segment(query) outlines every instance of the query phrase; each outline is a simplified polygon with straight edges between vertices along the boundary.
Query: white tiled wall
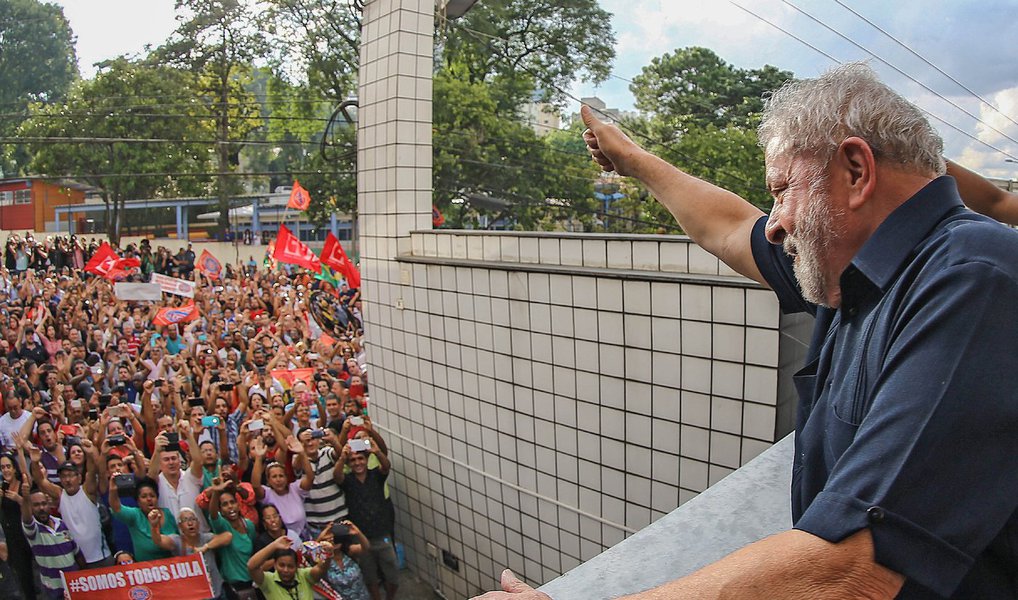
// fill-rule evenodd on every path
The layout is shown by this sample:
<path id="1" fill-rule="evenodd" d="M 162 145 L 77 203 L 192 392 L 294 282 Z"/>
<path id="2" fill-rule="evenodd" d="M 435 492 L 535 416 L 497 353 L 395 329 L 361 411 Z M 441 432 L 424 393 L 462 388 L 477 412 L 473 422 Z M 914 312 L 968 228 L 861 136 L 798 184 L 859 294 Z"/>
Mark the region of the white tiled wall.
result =
<path id="1" fill-rule="evenodd" d="M 390 485 L 397 510 L 397 538 L 405 544 L 409 566 L 421 577 L 436 582 L 447 597 L 463 598 L 497 587 L 496 575 L 507 566 L 532 583 L 541 584 L 601 552 L 692 497 L 762 451 L 787 429 L 790 391 L 779 386 L 779 371 L 789 368 L 799 347 L 778 330 L 805 334 L 805 324 L 780 317 L 774 296 L 749 284 L 685 238 L 673 236 L 604 236 L 430 231 L 431 83 L 434 0 L 368 0 L 363 14 L 358 141 L 358 199 L 372 410 L 390 445 L 394 467 Z M 459 556 L 459 571 L 453 571 L 428 556 L 428 543 Z"/>

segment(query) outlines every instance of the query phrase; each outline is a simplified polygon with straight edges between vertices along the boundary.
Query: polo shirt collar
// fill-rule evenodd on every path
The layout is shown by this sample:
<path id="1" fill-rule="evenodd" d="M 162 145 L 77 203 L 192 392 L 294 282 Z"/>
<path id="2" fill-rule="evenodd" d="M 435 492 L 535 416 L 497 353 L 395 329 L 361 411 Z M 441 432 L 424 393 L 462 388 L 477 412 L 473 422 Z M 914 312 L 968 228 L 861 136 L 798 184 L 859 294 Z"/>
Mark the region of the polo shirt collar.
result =
<path id="1" fill-rule="evenodd" d="M 914 249 L 947 214 L 963 205 L 954 179 L 948 176 L 942 176 L 933 180 L 891 213 L 864 244 L 841 276 L 843 300 L 851 305 L 858 302 L 865 293 L 859 289 L 860 277 L 865 278 L 871 285 L 884 292 L 909 259 Z"/>

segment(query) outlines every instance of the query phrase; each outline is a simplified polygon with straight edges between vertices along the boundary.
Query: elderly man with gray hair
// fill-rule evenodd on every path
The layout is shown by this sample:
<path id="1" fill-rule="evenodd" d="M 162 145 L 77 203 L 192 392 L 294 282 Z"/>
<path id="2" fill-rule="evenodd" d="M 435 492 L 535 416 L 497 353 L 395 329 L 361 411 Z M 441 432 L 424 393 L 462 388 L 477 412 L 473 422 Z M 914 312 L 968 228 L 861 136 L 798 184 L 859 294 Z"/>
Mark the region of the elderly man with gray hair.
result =
<path id="1" fill-rule="evenodd" d="M 742 274 L 775 291 L 784 312 L 809 312 L 817 318 L 806 365 L 794 378 L 800 399 L 791 490 L 793 529 L 756 542 L 695 573 L 638 595 L 642 598 L 1018 598 L 1018 476 L 1018 233 L 965 208 L 954 179 L 945 175 L 941 139 L 917 108 L 880 82 L 869 67 L 859 63 L 840 66 L 815 79 L 789 82 L 769 99 L 758 134 L 765 152 L 767 185 L 775 201 L 769 217 L 736 195 L 690 176 L 641 149 L 615 127 L 601 122 L 584 106 L 585 140 L 601 168 L 641 179 L 695 241 Z M 484 598 L 546 598 L 505 572 L 502 592 L 487 593 Z"/>

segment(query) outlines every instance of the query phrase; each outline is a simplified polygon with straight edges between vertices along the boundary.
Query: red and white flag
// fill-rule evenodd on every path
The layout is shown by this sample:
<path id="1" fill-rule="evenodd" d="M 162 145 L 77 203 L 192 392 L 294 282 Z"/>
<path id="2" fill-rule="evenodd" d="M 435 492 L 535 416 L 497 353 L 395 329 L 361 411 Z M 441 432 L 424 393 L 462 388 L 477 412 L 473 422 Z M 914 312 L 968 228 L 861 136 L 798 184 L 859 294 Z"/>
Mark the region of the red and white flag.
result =
<path id="1" fill-rule="evenodd" d="M 293 264 L 304 267 L 315 272 L 321 272 L 321 263 L 319 259 L 308 246 L 299 241 L 285 226 L 281 223 L 272 257 L 281 263 Z"/>
<path id="2" fill-rule="evenodd" d="M 103 242 L 96 251 L 84 267 L 85 271 L 105 277 L 115 268 L 120 258 L 113 250 L 108 242 Z"/>
<path id="3" fill-rule="evenodd" d="M 300 185 L 298 181 L 295 178 L 289 199 L 287 204 L 287 208 L 291 208 L 302 211 L 306 210 L 310 204 L 311 199 L 308 191 Z"/>
<path id="4" fill-rule="evenodd" d="M 321 262 L 326 265 L 332 268 L 344 276 L 351 288 L 360 288 L 360 275 L 358 269 L 347 256 L 338 239 L 330 232 L 327 236 L 321 257 Z"/>
<path id="5" fill-rule="evenodd" d="M 199 318 L 199 312 L 197 306 L 192 302 L 179 307 L 165 307 L 159 310 L 153 320 L 154 325 L 170 325 L 192 321 Z"/>

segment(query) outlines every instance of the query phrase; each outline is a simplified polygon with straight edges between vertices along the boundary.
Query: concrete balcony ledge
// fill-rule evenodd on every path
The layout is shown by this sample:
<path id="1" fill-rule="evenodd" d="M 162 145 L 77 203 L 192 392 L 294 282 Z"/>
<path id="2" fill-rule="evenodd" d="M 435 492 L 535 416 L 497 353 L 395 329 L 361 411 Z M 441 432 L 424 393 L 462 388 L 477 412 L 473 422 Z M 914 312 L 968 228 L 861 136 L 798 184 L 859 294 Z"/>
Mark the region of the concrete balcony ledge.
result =
<path id="1" fill-rule="evenodd" d="M 765 537 L 788 529 L 791 525 L 790 500 L 790 477 L 794 435 L 788 435 L 750 462 L 685 504 L 615 546 L 546 584 L 540 589 L 556 600 L 593 600 L 614 598 L 648 589 L 691 573 L 741 547 Z"/>

